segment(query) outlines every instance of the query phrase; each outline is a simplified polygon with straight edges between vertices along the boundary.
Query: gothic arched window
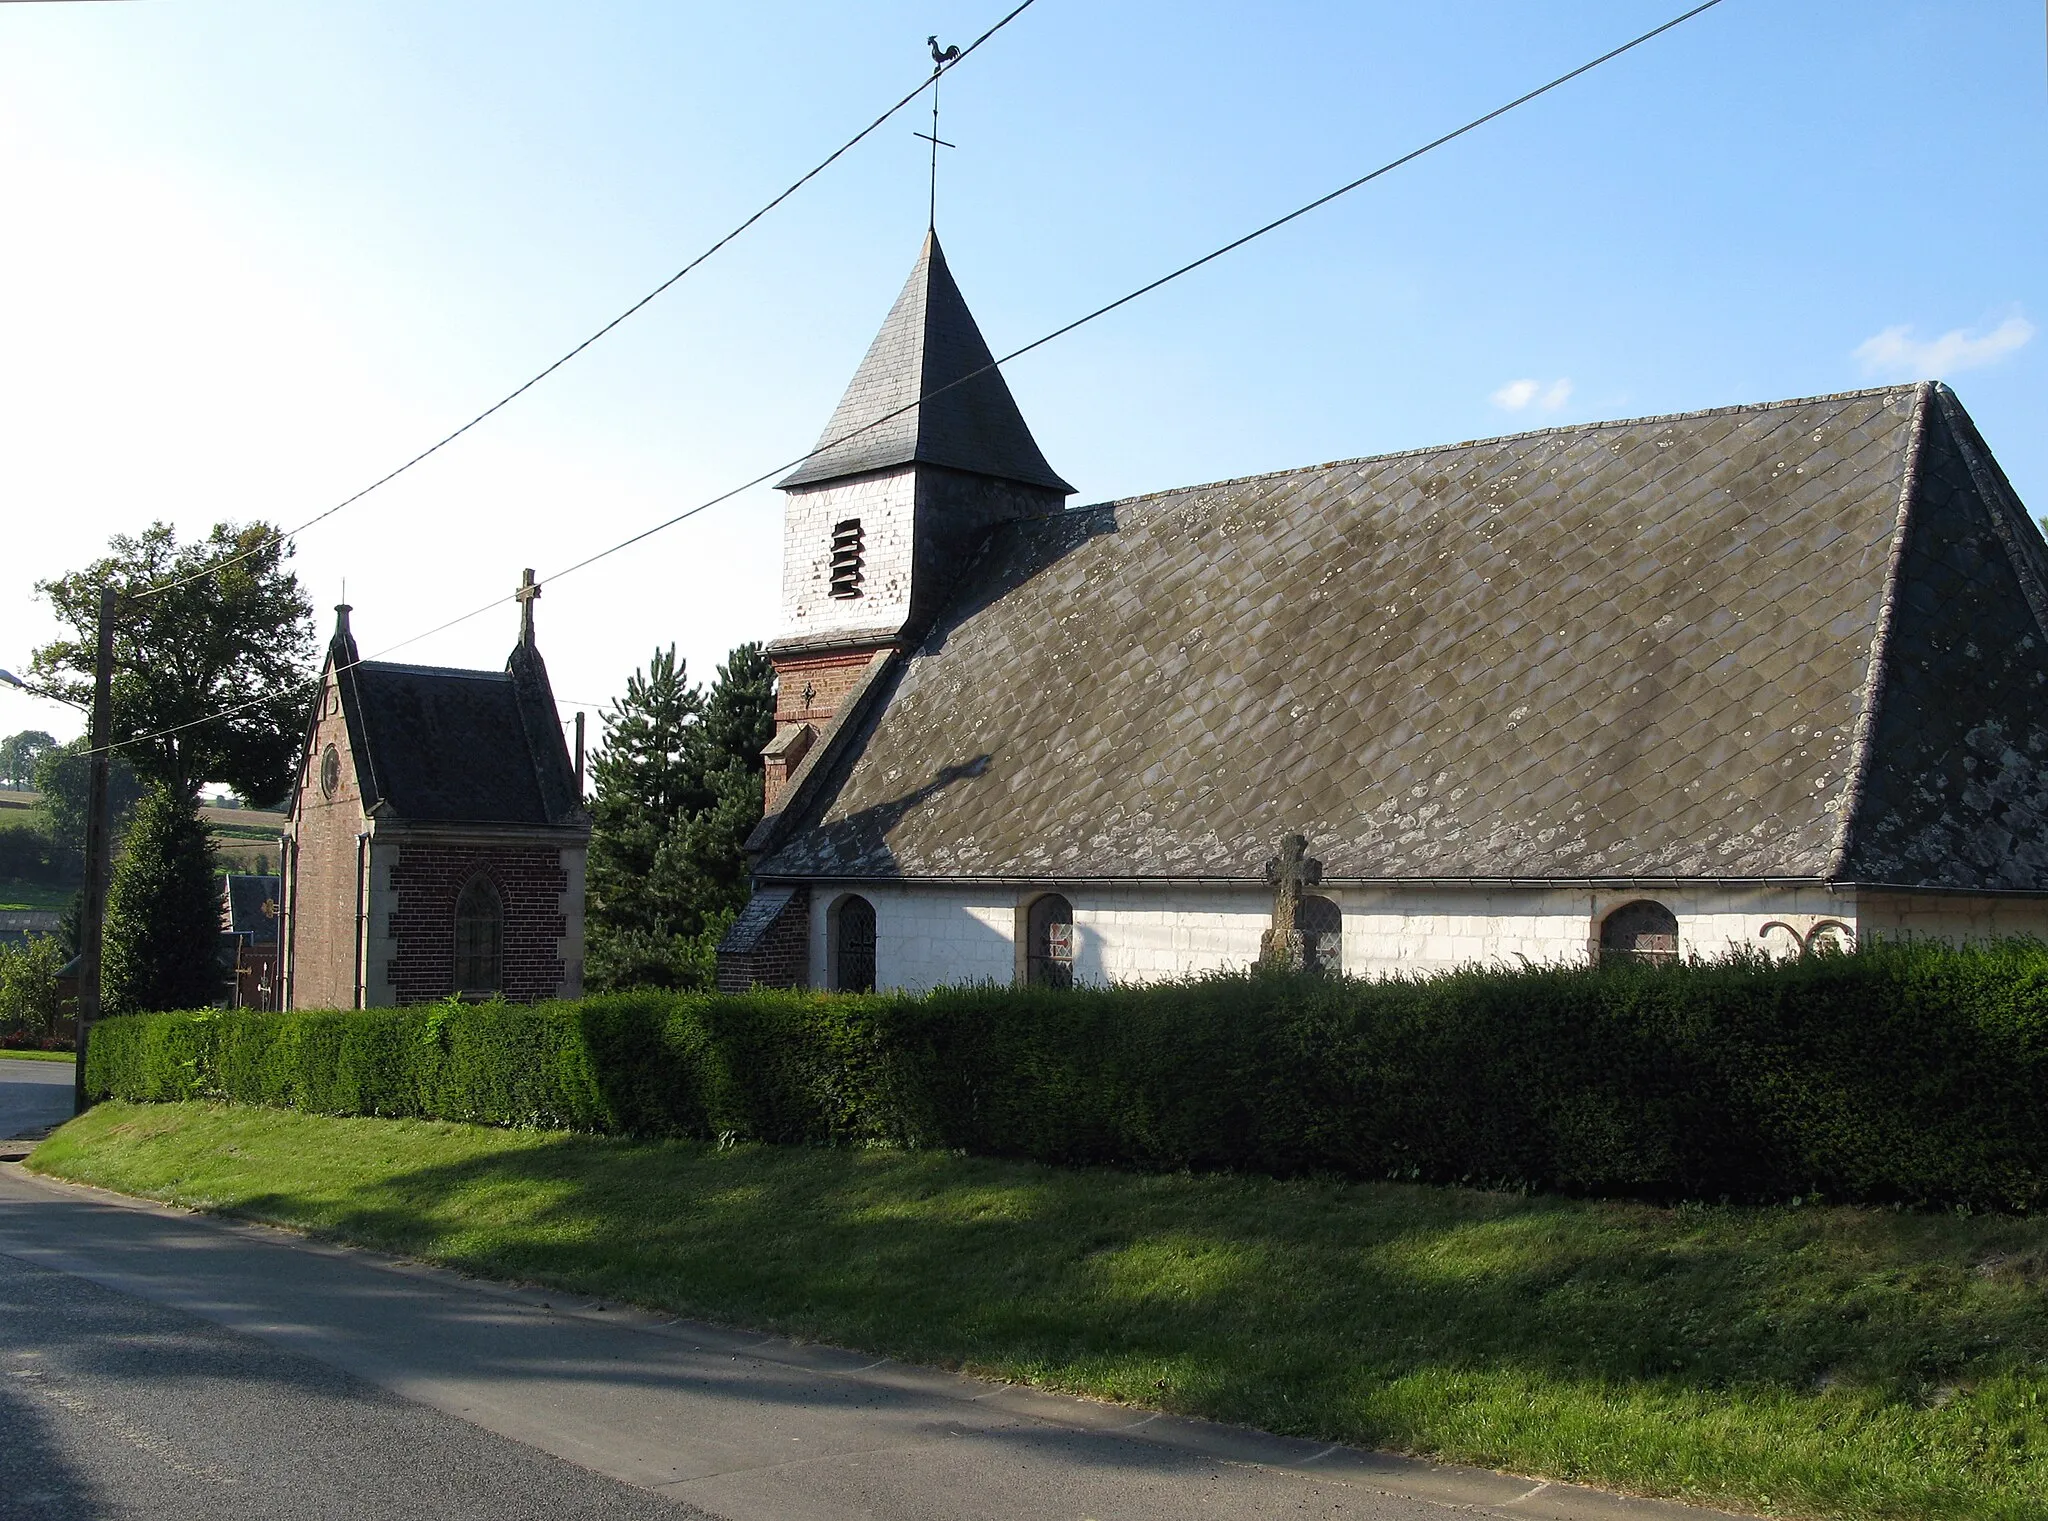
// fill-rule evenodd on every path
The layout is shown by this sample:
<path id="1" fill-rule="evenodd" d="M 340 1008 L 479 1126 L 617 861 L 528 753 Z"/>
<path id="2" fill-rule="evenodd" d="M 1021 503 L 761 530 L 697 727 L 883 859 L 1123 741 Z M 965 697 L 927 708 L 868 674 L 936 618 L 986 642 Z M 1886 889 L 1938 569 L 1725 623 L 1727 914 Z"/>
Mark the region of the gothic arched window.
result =
<path id="1" fill-rule="evenodd" d="M 834 526 L 831 550 L 829 595 L 836 599 L 853 599 L 861 596 L 864 576 L 864 537 L 860 520 L 856 518 L 841 521 Z"/>
<path id="2" fill-rule="evenodd" d="M 454 934 L 454 991 L 465 994 L 490 994 L 502 991 L 503 903 L 490 878 L 481 875 L 471 879 L 462 889 L 456 904 Z"/>
<path id="3" fill-rule="evenodd" d="M 1072 906 L 1064 896 L 1054 893 L 1041 896 L 1031 904 L 1028 916 L 1027 980 L 1030 985 L 1039 987 L 1072 988 L 1074 978 L 1074 927 Z"/>
<path id="4" fill-rule="evenodd" d="M 1630 961 L 1673 964 L 1678 958 L 1678 925 L 1675 915 L 1662 904 L 1651 900 L 1637 900 L 1615 909 L 1603 920 L 1600 937 L 1600 958 L 1603 963 Z"/>
<path id="5" fill-rule="evenodd" d="M 872 903 L 857 895 L 850 895 L 840 901 L 833 911 L 831 922 L 832 984 L 834 990 L 852 992 L 873 992 L 876 985 L 876 917 Z"/>
<path id="6" fill-rule="evenodd" d="M 1332 976 L 1342 973 L 1342 913 L 1336 902 L 1323 896 L 1305 895 L 1300 901 L 1297 926 L 1303 937 L 1304 969 Z"/>

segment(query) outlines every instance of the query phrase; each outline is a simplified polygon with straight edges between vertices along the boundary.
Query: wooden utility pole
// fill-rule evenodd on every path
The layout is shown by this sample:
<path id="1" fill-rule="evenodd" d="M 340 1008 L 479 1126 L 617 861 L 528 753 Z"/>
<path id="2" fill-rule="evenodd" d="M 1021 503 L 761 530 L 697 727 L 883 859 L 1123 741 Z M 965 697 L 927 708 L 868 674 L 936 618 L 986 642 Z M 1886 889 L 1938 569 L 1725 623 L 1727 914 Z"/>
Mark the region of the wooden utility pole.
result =
<path id="1" fill-rule="evenodd" d="M 104 913 L 110 851 L 108 808 L 111 730 L 111 686 L 116 593 L 111 584 L 102 587 L 99 612 L 93 706 L 91 712 L 89 789 L 85 850 L 85 891 L 80 923 L 74 1113 L 83 1113 L 88 1106 L 86 1075 L 90 1030 L 100 1014 Z"/>

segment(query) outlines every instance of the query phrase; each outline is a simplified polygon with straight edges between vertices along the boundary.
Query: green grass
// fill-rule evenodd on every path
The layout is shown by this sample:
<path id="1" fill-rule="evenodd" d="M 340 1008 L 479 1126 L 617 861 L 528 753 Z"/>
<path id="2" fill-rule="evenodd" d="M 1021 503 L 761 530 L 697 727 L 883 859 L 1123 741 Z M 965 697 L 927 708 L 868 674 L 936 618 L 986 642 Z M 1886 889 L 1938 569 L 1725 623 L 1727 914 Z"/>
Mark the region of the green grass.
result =
<path id="1" fill-rule="evenodd" d="M 106 1104 L 60 1131 L 32 1155 L 36 1170 L 196 1207 L 234 1212 L 477 1272 L 1258 1427 L 1761 1511 L 1853 1517 L 2033 1517 L 2048 1514 L 2048 1222 L 1835 1208 L 1657 1207 L 1421 1187 L 1066 1170 L 932 1153 L 707 1146 L 195 1104 Z"/>
<path id="2" fill-rule="evenodd" d="M 75 1054 L 68 1051 L 21 1050 L 0 1048 L 0 1060 L 29 1060 L 75 1062 Z"/>
<path id="3" fill-rule="evenodd" d="M 36 911 L 41 912 L 61 912 L 69 907 L 76 893 L 76 888 L 26 882 L 15 879 L 0 881 L 0 912 Z"/>

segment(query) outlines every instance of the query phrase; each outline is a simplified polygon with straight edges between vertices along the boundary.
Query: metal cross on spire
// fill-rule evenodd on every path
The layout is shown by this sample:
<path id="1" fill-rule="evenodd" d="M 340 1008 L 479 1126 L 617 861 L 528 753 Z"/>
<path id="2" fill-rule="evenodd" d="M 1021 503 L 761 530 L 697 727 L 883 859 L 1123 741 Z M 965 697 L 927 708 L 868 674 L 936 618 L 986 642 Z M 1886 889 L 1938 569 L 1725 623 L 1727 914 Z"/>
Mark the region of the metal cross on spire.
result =
<path id="1" fill-rule="evenodd" d="M 515 590 L 515 599 L 521 604 L 521 644 L 531 649 L 535 642 L 534 615 L 534 603 L 541 593 L 541 588 L 535 579 L 535 571 L 531 568 L 525 568 L 520 586 Z"/>
<path id="2" fill-rule="evenodd" d="M 934 63 L 934 79 L 932 85 L 932 128 L 930 133 L 913 133 L 930 143 L 930 184 L 928 214 L 928 227 L 935 231 L 936 209 L 937 149 L 942 146 L 951 148 L 957 146 L 939 137 L 939 88 L 938 77 L 949 65 L 960 57 L 960 47 L 956 44 L 940 49 L 935 33 L 927 38 Z"/>

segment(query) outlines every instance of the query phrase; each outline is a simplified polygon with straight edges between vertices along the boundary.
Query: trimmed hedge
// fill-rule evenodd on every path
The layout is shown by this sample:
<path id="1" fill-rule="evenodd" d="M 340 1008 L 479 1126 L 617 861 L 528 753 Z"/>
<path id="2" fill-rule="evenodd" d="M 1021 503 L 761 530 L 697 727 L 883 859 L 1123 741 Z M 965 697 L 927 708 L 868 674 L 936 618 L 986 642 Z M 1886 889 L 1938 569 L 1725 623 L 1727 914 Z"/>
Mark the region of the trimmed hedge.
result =
<path id="1" fill-rule="evenodd" d="M 2016 940 L 1965 949 L 1881 944 L 1847 956 L 1593 970 L 1467 971 L 1426 980 L 1379 982 L 1248 974 L 1154 986 L 1060 991 L 964 987 L 911 996 L 629 994 L 534 1006 L 427 1006 L 355 1012 L 165 1014 L 106 1021 L 92 1033 L 87 1080 L 95 1094 L 142 1101 L 205 1096 L 315 1111 L 816 1145 L 880 1143 L 1143 1169 L 1232 1168 L 1282 1175 L 1321 1172 L 1657 1198 L 1829 1199 L 2028 1211 L 2048 1205 L 2048 946 Z"/>

